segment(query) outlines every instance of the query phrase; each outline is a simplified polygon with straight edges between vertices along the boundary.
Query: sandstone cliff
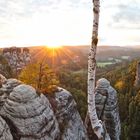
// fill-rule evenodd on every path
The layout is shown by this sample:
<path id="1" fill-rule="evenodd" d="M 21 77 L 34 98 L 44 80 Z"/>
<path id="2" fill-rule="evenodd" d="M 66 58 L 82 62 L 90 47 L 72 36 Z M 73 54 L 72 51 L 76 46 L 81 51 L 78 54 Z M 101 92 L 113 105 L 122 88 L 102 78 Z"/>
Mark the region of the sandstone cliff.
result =
<path id="1" fill-rule="evenodd" d="M 13 73 L 13 71 L 6 58 L 1 54 L 0 55 L 0 74 L 1 74 L 7 77 L 12 77 Z"/>
<path id="2" fill-rule="evenodd" d="M 119 130 L 121 129 L 120 122 L 118 106 L 118 104 L 116 90 L 111 86 L 109 81 L 104 78 L 102 78 L 98 80 L 97 83 L 95 95 L 95 99 L 97 114 L 99 118 L 100 119 L 105 122 L 105 124 L 107 131 L 109 134 L 111 138 L 111 140 L 119 140 L 120 138 L 121 131 Z"/>
<path id="3" fill-rule="evenodd" d="M 88 140 L 88 137 L 80 116 L 76 108 L 76 104 L 73 98 L 69 92 L 63 89 L 59 88 L 52 98 L 53 102 L 49 101 L 47 97 L 42 94 L 37 92 L 34 88 L 28 85 L 22 84 L 22 82 L 15 79 L 6 79 L 1 76 L 1 81 L 2 85 L 0 89 L 0 116 L 3 118 L 0 118 L 0 123 L 2 124 L 0 128 L 0 139 L 5 140 L 61 140 Z"/>
<path id="4" fill-rule="evenodd" d="M 10 47 L 12 48 L 7 48 L 3 49 L 3 56 L 5 57 L 9 64 L 12 68 L 17 75 L 26 65 L 30 63 L 31 59 L 31 56 L 28 48 L 23 48 L 23 49 L 15 47 Z"/>
<path id="5" fill-rule="evenodd" d="M 99 119 L 102 120 L 103 123 L 105 123 L 106 131 L 109 135 L 111 139 L 112 140 L 120 140 L 121 128 L 119 113 L 118 107 L 117 94 L 115 89 L 111 86 L 109 81 L 104 78 L 102 78 L 97 81 L 95 92 L 95 102 L 97 114 Z M 92 129 L 91 124 L 90 122 L 88 112 L 85 120 L 85 124 L 88 131 L 88 135 L 90 140 L 98 140 L 97 136 L 94 133 Z"/>
<path id="6" fill-rule="evenodd" d="M 61 128 L 61 139 L 64 140 L 88 140 L 86 130 L 84 126 L 80 116 L 78 112 L 76 107 L 76 103 L 73 98 L 71 94 L 67 91 L 65 89 L 59 88 L 59 91 L 55 93 L 55 99 L 57 103 L 56 108 L 56 114 L 55 112 L 58 121 Z"/>
<path id="7" fill-rule="evenodd" d="M 140 84 L 140 62 L 137 63 L 136 73 L 135 82 L 135 86 L 139 86 Z"/>

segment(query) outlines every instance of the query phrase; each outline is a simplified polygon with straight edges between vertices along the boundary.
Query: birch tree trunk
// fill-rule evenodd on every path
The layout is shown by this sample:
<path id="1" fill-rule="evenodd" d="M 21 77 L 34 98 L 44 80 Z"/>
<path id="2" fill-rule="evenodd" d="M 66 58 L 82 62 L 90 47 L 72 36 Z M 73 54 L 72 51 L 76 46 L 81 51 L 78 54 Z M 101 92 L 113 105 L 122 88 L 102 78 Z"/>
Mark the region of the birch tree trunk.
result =
<path id="1" fill-rule="evenodd" d="M 96 66 L 96 52 L 98 40 L 98 30 L 99 20 L 100 0 L 92 0 L 93 2 L 93 13 L 94 17 L 93 24 L 92 39 L 91 43 L 90 50 L 88 58 L 88 112 L 90 119 L 92 127 L 92 128 L 99 139 L 109 140 L 109 138 L 105 138 L 105 130 L 103 125 L 101 121 L 101 120 L 98 119 L 95 106 L 95 82 Z"/>

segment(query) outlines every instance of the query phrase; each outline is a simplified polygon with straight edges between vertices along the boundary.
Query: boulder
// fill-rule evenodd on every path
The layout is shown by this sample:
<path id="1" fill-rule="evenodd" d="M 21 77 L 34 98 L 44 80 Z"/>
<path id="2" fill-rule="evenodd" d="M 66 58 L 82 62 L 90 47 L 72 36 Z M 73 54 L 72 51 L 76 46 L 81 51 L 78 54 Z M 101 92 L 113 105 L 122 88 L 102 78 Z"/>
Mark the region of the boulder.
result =
<path id="1" fill-rule="evenodd" d="M 0 115 L 4 116 L 8 121 L 9 119 L 11 123 L 8 125 L 12 124 L 15 127 L 16 135 L 20 140 L 55 140 L 59 138 L 59 128 L 58 123 L 55 117 L 50 104 L 47 98 L 43 95 L 38 95 L 33 87 L 23 84 L 21 84 L 17 86 L 11 91 L 0 111 Z M 6 89 L 10 86 L 5 86 Z"/>

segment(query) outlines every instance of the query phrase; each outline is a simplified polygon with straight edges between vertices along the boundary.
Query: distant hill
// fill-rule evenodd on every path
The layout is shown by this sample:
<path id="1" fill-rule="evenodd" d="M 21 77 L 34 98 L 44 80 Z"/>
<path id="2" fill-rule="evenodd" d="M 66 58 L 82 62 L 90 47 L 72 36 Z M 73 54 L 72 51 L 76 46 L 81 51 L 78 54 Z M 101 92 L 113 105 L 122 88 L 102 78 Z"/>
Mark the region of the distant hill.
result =
<path id="1" fill-rule="evenodd" d="M 97 60 L 99 60 L 104 61 L 109 59 L 107 58 L 113 58 L 118 59 L 124 56 L 130 57 L 128 58 L 131 59 L 131 60 L 137 58 L 139 58 L 140 56 L 140 46 L 139 49 L 137 45 L 137 47 L 127 46 L 123 47 L 117 46 L 109 46 L 105 45 L 107 46 L 98 46 L 97 51 Z M 82 52 L 84 56 L 85 55 L 88 56 L 88 54 L 90 46 L 86 45 L 82 45 L 84 46 L 65 46 L 66 48 L 72 50 L 70 51 L 76 52 L 76 50 L 78 50 Z"/>
<path id="2" fill-rule="evenodd" d="M 28 47 L 32 56 L 32 61 L 36 62 L 39 61 L 47 61 L 47 62 L 50 66 L 54 66 L 57 67 L 62 65 L 73 64 L 71 65 L 78 63 L 82 66 L 84 66 L 80 63 L 87 63 L 89 48 L 91 47 L 88 45 L 81 45 L 77 46 L 62 46 L 61 48 L 57 49 L 50 49 L 45 46 L 30 46 Z M 106 45 L 102 46 L 98 46 L 97 51 L 97 61 L 100 62 L 113 62 L 115 61 L 120 62 L 127 59 L 131 60 L 135 59 L 140 58 L 140 50 L 139 46 L 127 46 L 123 47 L 117 46 L 111 46 Z"/>

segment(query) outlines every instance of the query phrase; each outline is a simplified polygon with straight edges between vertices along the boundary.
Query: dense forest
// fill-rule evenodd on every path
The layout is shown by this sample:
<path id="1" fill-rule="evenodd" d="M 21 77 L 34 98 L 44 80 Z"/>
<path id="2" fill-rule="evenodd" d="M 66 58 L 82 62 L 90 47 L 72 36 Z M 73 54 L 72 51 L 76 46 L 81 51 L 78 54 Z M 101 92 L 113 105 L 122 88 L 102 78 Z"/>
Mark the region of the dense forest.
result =
<path id="1" fill-rule="evenodd" d="M 140 86 L 134 86 L 136 74 L 136 69 L 138 61 L 134 60 L 136 61 L 134 61 L 130 63 L 121 64 L 112 70 L 107 72 L 106 74 L 103 74 L 103 77 L 105 77 L 110 80 L 110 81 L 112 85 L 116 89 L 118 93 L 119 109 L 121 121 L 122 128 L 121 133 L 121 139 L 124 140 L 136 140 L 140 139 L 140 133 L 139 135 L 140 129 Z"/>

